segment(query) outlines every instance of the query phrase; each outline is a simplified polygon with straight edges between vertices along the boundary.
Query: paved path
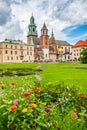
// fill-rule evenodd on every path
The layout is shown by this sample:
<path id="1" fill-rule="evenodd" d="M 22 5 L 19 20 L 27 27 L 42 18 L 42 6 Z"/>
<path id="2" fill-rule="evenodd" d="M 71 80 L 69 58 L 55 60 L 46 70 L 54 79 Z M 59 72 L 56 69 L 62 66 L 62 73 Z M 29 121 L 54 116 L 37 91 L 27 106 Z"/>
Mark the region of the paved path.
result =
<path id="1" fill-rule="evenodd" d="M 37 74 L 34 75 L 37 80 L 40 81 L 42 80 L 42 77 Z"/>

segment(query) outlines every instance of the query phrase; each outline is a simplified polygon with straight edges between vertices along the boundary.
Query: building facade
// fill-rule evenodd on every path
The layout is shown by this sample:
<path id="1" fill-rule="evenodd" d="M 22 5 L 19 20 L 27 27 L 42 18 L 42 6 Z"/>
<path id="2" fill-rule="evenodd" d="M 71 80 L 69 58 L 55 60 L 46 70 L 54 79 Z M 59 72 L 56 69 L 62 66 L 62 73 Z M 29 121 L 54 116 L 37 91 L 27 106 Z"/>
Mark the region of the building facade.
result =
<path id="1" fill-rule="evenodd" d="M 87 40 L 83 41 L 85 40 L 81 40 L 79 41 L 74 45 L 72 47 L 72 59 L 73 61 L 77 61 L 80 60 L 80 56 L 83 49 L 86 48 L 87 48 Z"/>
<path id="2" fill-rule="evenodd" d="M 35 46 L 26 44 L 19 40 L 12 40 L 6 39 L 2 42 L 0 42 L 0 63 L 4 63 L 15 62 L 27 62 L 34 61 L 34 47 Z"/>

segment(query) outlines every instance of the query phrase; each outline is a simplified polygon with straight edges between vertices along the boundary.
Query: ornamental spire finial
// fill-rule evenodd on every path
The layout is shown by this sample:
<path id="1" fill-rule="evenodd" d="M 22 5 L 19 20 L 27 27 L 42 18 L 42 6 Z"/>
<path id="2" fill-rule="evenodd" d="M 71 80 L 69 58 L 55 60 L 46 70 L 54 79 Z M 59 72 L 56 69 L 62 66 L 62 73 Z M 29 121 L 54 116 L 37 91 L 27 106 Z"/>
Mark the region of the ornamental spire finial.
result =
<path id="1" fill-rule="evenodd" d="M 54 38 L 53 27 L 52 29 L 51 38 Z"/>

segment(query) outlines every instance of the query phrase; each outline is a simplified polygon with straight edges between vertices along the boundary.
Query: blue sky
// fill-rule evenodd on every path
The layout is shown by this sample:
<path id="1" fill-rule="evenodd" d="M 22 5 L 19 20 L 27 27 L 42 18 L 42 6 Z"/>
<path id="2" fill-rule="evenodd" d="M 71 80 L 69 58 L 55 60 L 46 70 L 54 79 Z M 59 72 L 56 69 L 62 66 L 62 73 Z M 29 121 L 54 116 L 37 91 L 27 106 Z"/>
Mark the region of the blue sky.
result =
<path id="1" fill-rule="evenodd" d="M 29 21 L 33 11 L 33 15 L 35 18 L 35 22 L 37 26 L 38 37 L 39 35 L 40 37 L 41 33 L 40 31 L 43 25 L 44 21 L 45 21 L 46 24 L 49 31 L 49 37 L 53 28 L 55 39 L 60 40 L 65 40 L 72 44 L 76 43 L 79 40 L 83 40 L 87 39 L 87 0 L 0 0 L 0 41 L 4 40 L 6 38 L 19 40 L 19 39 L 24 41 L 27 42 L 26 38 L 27 34 Z"/>
<path id="2" fill-rule="evenodd" d="M 82 25 L 78 24 L 74 26 L 70 26 L 66 28 L 65 28 L 61 31 L 64 32 L 67 36 L 67 37 L 71 38 L 71 42 L 75 42 L 77 40 L 81 39 L 86 40 L 87 38 L 87 23 L 83 23 Z"/>

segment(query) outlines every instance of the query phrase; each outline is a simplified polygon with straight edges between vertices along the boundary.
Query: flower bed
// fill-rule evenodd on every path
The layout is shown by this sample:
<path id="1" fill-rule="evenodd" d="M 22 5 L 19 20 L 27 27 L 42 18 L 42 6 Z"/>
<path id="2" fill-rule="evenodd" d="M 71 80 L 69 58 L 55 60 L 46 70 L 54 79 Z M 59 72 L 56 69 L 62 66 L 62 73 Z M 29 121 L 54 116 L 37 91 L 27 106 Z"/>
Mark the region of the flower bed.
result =
<path id="1" fill-rule="evenodd" d="M 1 98 L 0 109 L 0 130 L 47 130 L 67 130 L 65 129 L 72 130 L 85 130 L 87 127 L 87 95 L 81 92 L 80 89 L 79 89 L 75 87 L 70 87 L 66 86 L 62 83 L 51 83 L 51 82 L 44 86 L 42 86 L 38 83 L 36 82 L 29 86 L 25 88 L 21 87 L 17 87 L 17 83 L 14 81 L 10 83 L 10 87 L 8 90 L 4 83 L 2 84 L 3 83 L 0 84 L 1 88 L 0 89 L 1 93 L 0 100 Z"/>

